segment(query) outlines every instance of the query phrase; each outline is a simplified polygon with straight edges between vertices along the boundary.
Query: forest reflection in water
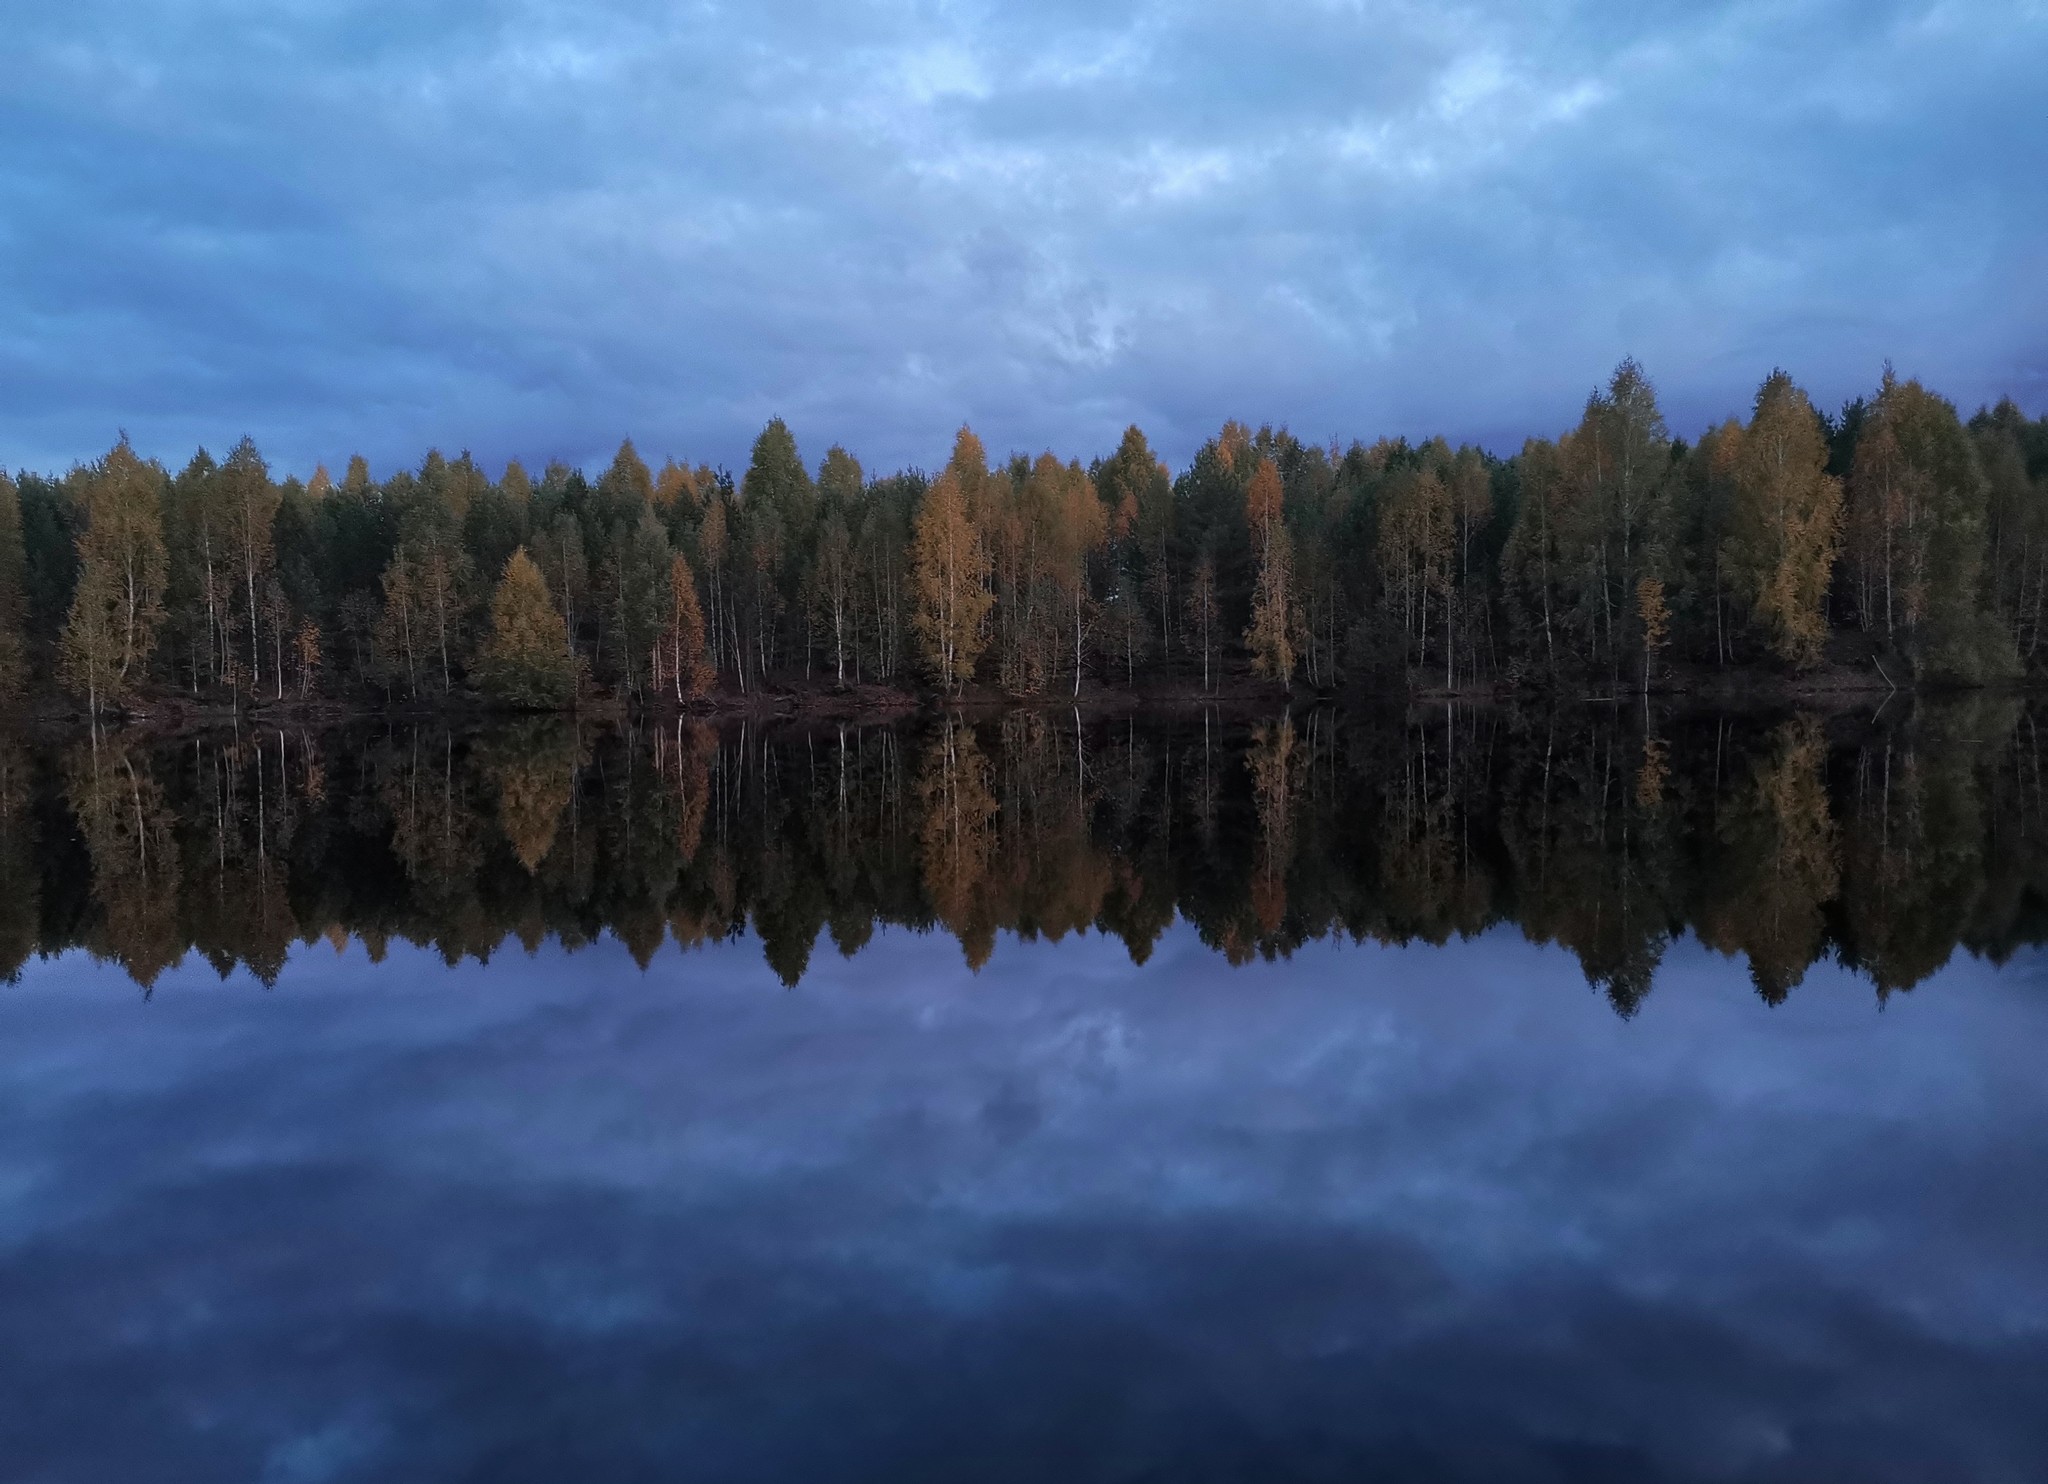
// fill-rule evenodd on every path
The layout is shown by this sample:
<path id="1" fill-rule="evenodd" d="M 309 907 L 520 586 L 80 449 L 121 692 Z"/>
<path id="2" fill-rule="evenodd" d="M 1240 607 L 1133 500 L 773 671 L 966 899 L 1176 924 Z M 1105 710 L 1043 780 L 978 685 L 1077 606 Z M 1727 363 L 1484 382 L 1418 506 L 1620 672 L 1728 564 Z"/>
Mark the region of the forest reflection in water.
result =
<path id="1" fill-rule="evenodd" d="M 1117 936 L 1140 963 L 1178 915 L 1232 963 L 1285 954 L 1315 938 L 1440 942 L 1511 921 L 1532 941 L 1563 944 L 1624 1016 L 1651 991 L 1665 948 L 1683 932 L 1743 961 L 1764 1000 L 1782 1001 L 1817 960 L 1834 955 L 1885 994 L 1913 987 L 1960 949 L 1997 960 L 2048 935 L 2048 820 L 2035 716 L 2019 698 L 1980 696 L 1829 715 L 1663 715 L 1628 706 L 1541 710 L 1446 705 L 1384 715 L 1320 709 L 1251 722 L 1207 714 L 1100 720 L 1051 711 L 884 726 L 592 725 L 542 718 L 475 727 L 432 723 L 327 729 L 251 724 L 170 739 L 115 730 L 60 743 L 0 740 L 0 976 L 75 945 L 118 963 L 145 989 L 188 954 L 275 983 L 296 943 L 360 939 L 375 959 L 394 938 L 432 946 L 450 962 L 556 939 L 570 949 L 611 933 L 645 965 L 667 938 L 689 947 L 754 931 L 777 975 L 794 985 L 822 944 L 856 954 L 882 923 L 945 930 L 979 968 L 1002 933 L 1053 939 L 1089 929 Z"/>

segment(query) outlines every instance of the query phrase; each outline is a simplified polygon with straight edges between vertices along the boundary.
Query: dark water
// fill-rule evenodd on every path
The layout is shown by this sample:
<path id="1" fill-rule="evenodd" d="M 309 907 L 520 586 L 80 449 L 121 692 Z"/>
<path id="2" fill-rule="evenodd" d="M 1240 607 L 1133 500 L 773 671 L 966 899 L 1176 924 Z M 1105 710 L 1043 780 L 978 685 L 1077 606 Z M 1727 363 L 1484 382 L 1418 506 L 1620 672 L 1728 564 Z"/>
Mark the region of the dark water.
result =
<path id="1" fill-rule="evenodd" d="M 1396 719 L 1319 714 L 1259 726 L 1038 719 L 872 731 L 289 730 L 0 746 L 0 1126 L 0 1478 L 29 1480 L 1196 1479 L 1581 1480 L 2034 1480 L 2048 1475 L 2048 996 L 2033 943 L 2048 932 L 2048 804 L 2031 715 L 2009 700 L 1825 718 L 1437 711 Z"/>

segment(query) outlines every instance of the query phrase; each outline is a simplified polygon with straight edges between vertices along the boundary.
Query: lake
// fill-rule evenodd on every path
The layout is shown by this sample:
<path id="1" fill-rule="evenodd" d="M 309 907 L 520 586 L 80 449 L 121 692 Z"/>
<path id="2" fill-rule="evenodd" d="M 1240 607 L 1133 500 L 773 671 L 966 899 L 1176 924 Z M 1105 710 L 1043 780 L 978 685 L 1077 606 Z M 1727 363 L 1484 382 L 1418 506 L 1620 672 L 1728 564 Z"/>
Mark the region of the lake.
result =
<path id="1" fill-rule="evenodd" d="M 2048 1475 L 2048 983 L 2048 783 L 2030 707 L 1981 697 L 1824 714 L 1476 707 L 1122 718 L 1049 711 L 892 725 L 295 725 L 0 739 L 0 1319 L 0 1451 L 10 1480 L 2035 1480 Z"/>

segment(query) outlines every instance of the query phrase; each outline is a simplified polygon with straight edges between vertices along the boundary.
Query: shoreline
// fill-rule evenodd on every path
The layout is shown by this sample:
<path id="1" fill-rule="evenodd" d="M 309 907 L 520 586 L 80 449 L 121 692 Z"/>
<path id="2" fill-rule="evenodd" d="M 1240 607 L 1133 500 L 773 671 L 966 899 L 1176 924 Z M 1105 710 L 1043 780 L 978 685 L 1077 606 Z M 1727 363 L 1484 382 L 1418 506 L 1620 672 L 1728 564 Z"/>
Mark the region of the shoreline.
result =
<path id="1" fill-rule="evenodd" d="M 574 707 L 549 710 L 506 707 L 474 694 L 384 704 L 331 697 L 234 702 L 177 693 L 143 695 L 122 711 L 101 713 L 103 728 L 152 733 L 204 730 L 243 723 L 330 727 L 375 723 L 452 722 L 473 725 L 559 718 L 604 724 L 682 720 L 718 725 L 753 722 L 888 725 L 943 715 L 977 722 L 1015 714 L 1077 715 L 1090 720 L 1139 715 L 1169 717 L 1208 714 L 1248 720 L 1320 708 L 1377 712 L 1463 706 L 1540 710 L 1648 706 L 1660 713 L 1739 713 L 1791 709 L 1827 712 L 1882 709 L 1892 703 L 1969 696 L 2027 696 L 2048 688 L 2033 680 L 1975 686 L 1903 684 L 1844 670 L 1806 675 L 1677 675 L 1647 690 L 1592 685 L 1558 688 L 1499 683 L 1460 687 L 1348 685 L 1329 689 L 1279 685 L 1239 674 L 1211 687 L 1166 681 L 1129 688 L 1088 684 L 1077 694 L 1013 694 L 982 686 L 948 697 L 926 687 L 793 681 L 744 695 L 724 690 L 680 703 L 666 697 L 635 705 L 610 695 L 595 696 Z M 58 691 L 41 687 L 11 703 L 0 701 L 0 726 L 45 731 L 84 731 L 93 721 L 84 707 Z"/>

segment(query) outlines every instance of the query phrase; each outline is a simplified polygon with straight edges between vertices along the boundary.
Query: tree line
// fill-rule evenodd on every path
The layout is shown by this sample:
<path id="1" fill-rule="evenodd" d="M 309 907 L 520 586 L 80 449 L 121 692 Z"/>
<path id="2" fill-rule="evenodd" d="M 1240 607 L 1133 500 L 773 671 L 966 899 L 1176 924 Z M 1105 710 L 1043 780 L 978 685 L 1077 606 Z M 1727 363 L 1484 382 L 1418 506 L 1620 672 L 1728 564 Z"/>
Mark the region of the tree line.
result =
<path id="1" fill-rule="evenodd" d="M 2048 417 L 2030 420 L 2009 400 L 1971 416 L 1888 368 L 1877 391 L 1827 415 L 1782 371 L 1763 380 L 1747 421 L 1731 419 L 1689 443 L 1671 435 L 1642 368 L 1625 360 L 1568 432 L 1505 457 L 1439 440 L 1313 445 L 1282 429 L 1229 423 L 1176 475 L 1133 426 L 1115 451 L 1086 465 L 1048 453 L 996 461 L 965 427 L 942 469 L 872 476 L 836 445 L 811 470 L 780 418 L 763 429 L 743 474 L 671 461 L 654 471 L 628 440 L 597 479 L 557 462 L 534 477 L 515 460 L 494 480 L 466 453 L 374 480 L 364 459 L 279 480 L 246 437 L 218 461 L 203 449 L 175 474 L 120 443 L 64 476 L 0 475 L 0 681 L 57 681 L 97 713 L 156 691 L 260 702 L 313 696 L 422 703 L 475 694 L 542 709 L 605 693 L 638 708 L 811 681 L 1044 695 L 1165 684 L 1209 690 L 1246 671 L 1276 685 L 1448 691 L 1517 687 L 1650 691 L 1733 671 L 1799 672 L 1829 662 L 1866 666 L 1886 682 L 2012 680 L 2048 665 Z"/>
<path id="2" fill-rule="evenodd" d="M 796 983 L 824 942 L 852 955 L 883 925 L 949 932 L 977 968 L 1005 932 L 1032 939 L 1093 930 L 1118 936 L 1141 963 L 1177 919 L 1232 962 L 1286 955 L 1317 939 L 1433 944 L 1512 922 L 1533 942 L 1560 944 L 1623 1014 L 1641 1005 L 1668 947 L 1685 933 L 1744 961 L 1762 998 L 1781 1001 L 1818 960 L 1838 958 L 1887 994 L 1922 982 L 1960 947 L 1998 959 L 2048 936 L 2048 792 L 2036 716 L 2012 695 L 1986 692 L 1943 704 L 1889 702 L 1876 717 L 1643 715 L 1639 707 L 1512 708 L 1435 701 L 1408 713 L 1319 707 L 1259 724 L 1072 722 L 1060 712 L 1024 708 L 976 725 L 938 716 L 920 725 L 769 730 L 678 717 L 599 724 L 543 716 L 470 732 L 434 721 L 344 732 L 249 724 L 162 742 L 124 728 L 38 749 L 0 738 L 0 980 L 33 955 L 81 945 L 149 985 L 188 954 L 274 982 L 296 946 L 360 939 L 377 958 L 393 940 L 431 946 L 450 962 L 553 940 L 570 949 L 610 934 L 644 966 L 666 942 L 687 948 L 751 932 L 782 979 Z"/>

